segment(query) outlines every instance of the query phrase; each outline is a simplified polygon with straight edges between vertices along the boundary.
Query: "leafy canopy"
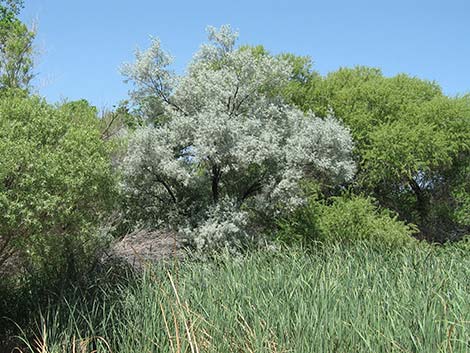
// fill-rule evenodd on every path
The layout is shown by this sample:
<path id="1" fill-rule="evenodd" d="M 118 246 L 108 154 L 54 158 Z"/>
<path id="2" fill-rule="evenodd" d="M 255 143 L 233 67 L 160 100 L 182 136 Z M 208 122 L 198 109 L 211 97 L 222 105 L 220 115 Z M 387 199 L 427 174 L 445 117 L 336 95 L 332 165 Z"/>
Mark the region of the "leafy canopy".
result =
<path id="1" fill-rule="evenodd" d="M 33 43 L 35 36 L 35 32 L 28 29 L 26 25 L 20 21 L 17 17 L 23 5 L 23 1 L 19 0 L 2 0 L 0 3 L 0 89 L 3 91 L 10 89 L 19 89 L 27 91 L 29 87 L 31 79 L 33 78 L 32 69 L 34 64 L 33 59 L 34 52 Z"/>
<path id="2" fill-rule="evenodd" d="M 355 158 L 358 164 L 358 171 L 355 181 L 356 189 L 375 196 L 385 206 L 399 212 L 403 219 L 419 224 L 422 235 L 435 240 L 442 240 L 442 235 L 458 232 L 457 228 L 468 227 L 469 223 L 456 222 L 457 214 L 461 214 L 468 203 L 468 198 L 463 191 L 469 189 L 470 176 L 464 167 L 470 159 L 470 97 L 466 96 L 453 98 L 445 96 L 437 84 L 402 74 L 390 78 L 384 77 L 379 69 L 358 67 L 353 69 L 343 68 L 322 78 L 315 74 L 297 90 L 293 86 L 287 97 L 305 110 L 312 110 L 321 115 L 326 115 L 330 108 L 350 128 L 356 143 Z"/>
<path id="3" fill-rule="evenodd" d="M 218 29 L 208 27 L 210 43 L 202 45 L 188 68 L 186 76 L 178 77 L 168 69 L 172 57 L 161 49 L 159 40 L 153 39 L 150 47 L 146 52 L 137 51 L 135 63 L 124 65 L 122 70 L 127 80 L 133 83 L 135 88 L 131 95 L 141 102 L 149 97 L 158 99 L 163 119 L 137 131 L 130 144 L 124 167 L 130 217 L 148 225 L 170 224 L 187 233 L 199 248 L 224 245 L 248 239 L 254 234 L 254 223 L 260 227 L 275 214 L 296 209 L 304 200 L 298 181 L 307 176 L 328 179 L 338 183 L 353 178 L 355 167 L 351 159 L 352 141 L 349 131 L 332 116 L 321 119 L 287 105 L 279 92 L 279 88 L 288 84 L 293 71 L 289 61 L 281 57 L 275 58 L 258 51 L 235 47 L 237 35 L 228 25 Z"/>

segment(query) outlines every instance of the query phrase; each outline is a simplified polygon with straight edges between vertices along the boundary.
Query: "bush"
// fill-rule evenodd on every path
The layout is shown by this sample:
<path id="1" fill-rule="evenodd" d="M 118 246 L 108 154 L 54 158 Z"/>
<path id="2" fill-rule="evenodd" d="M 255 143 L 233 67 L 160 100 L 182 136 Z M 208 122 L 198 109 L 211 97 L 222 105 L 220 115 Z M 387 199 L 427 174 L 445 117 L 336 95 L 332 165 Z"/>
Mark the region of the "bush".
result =
<path id="1" fill-rule="evenodd" d="M 340 197 L 334 197 L 325 202 L 321 202 L 314 198 L 310 199 L 308 204 L 300 209 L 291 217 L 280 222 L 280 230 L 277 237 L 284 242 L 298 242 L 309 244 L 316 241 L 325 242 L 350 242 L 365 241 L 373 243 L 388 245 L 403 245 L 412 241 L 412 236 L 416 231 L 415 226 L 399 221 L 391 211 L 379 208 L 374 204 L 374 200 L 366 197 L 345 195 Z"/>
<path id="2" fill-rule="evenodd" d="M 36 97 L 9 96 L 0 99 L 0 210 L 0 265 L 14 254 L 27 262 L 27 267 L 34 273 L 47 268 L 57 271 L 76 271 L 80 266 L 89 263 L 85 256 L 95 251 L 93 239 L 100 221 L 113 204 L 115 192 L 115 179 L 109 159 L 108 147 L 101 141 L 96 110 L 84 101 L 68 103 L 55 107 Z"/>

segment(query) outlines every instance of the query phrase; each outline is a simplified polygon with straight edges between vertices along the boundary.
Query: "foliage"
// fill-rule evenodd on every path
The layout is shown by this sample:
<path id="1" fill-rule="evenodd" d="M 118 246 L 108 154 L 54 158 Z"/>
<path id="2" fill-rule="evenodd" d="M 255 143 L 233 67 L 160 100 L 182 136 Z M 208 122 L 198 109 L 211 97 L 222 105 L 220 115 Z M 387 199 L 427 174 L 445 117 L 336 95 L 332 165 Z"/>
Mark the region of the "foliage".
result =
<path id="1" fill-rule="evenodd" d="M 336 197 L 332 199 L 331 205 L 323 206 L 320 213 L 318 226 L 320 234 L 323 234 L 325 240 L 336 241 L 360 241 L 364 240 L 389 245 L 402 245 L 410 243 L 412 239 L 411 237 L 415 231 L 414 227 L 406 224 L 398 220 L 394 214 L 386 209 L 378 209 L 371 199 L 357 196 L 349 197 Z"/>
<path id="2" fill-rule="evenodd" d="M 441 185 L 442 190 L 441 195 L 446 198 L 446 205 L 448 205 L 448 215 L 452 220 L 463 228 L 461 231 L 464 234 L 470 234 L 470 153 L 463 154 L 456 160 L 451 168 L 445 173 L 446 182 Z"/>
<path id="3" fill-rule="evenodd" d="M 168 53 L 162 50 L 160 42 L 157 38 L 151 37 L 151 46 L 148 50 L 143 52 L 139 48 L 135 52 L 136 62 L 133 64 L 124 64 L 121 68 L 121 73 L 125 78 L 124 82 L 133 84 L 135 89 L 130 92 L 131 102 L 133 102 L 135 107 L 135 112 L 141 119 L 146 121 L 151 124 L 158 124 L 161 120 L 165 121 L 165 110 L 162 102 L 169 104 L 172 86 L 175 84 L 175 73 L 166 68 L 172 63 L 173 59 Z"/>
<path id="4" fill-rule="evenodd" d="M 436 83 L 427 81 L 401 74 L 391 78 L 384 77 L 379 69 L 359 67 L 352 69 L 343 68 L 320 79 L 312 72 L 312 78 L 299 89 L 291 100 L 306 110 L 311 109 L 321 116 L 332 110 L 350 128 L 356 143 L 355 156 L 358 163 L 358 171 L 355 181 L 357 191 L 372 195 L 378 199 L 382 206 L 396 210 L 404 220 L 418 224 L 422 235 L 431 240 L 439 240 L 456 235 L 459 228 L 469 227 L 470 223 L 455 214 L 464 212 L 468 193 L 468 173 L 464 170 L 470 154 L 470 97 L 466 96 L 451 98 L 444 95 Z"/>
<path id="5" fill-rule="evenodd" d="M 128 216 L 154 226 L 165 223 L 189 230 L 193 229 L 203 247 L 219 246 L 218 237 L 223 244 L 237 232 L 242 237 L 255 222 L 261 226 L 275 213 L 292 211 L 304 201 L 298 183 L 305 176 L 329 179 L 336 183 L 351 179 L 354 173 L 354 165 L 350 157 L 352 142 L 348 131 L 331 116 L 321 119 L 287 106 L 275 90 L 288 83 L 292 68 L 286 60 L 263 55 L 253 50 L 235 49 L 236 35 L 226 25 L 219 30 L 209 27 L 209 38 L 214 42 L 202 46 L 187 71 L 187 75 L 178 78 L 166 67 L 171 61 L 169 55 L 161 49 L 159 41 L 153 40 L 151 48 L 146 52 L 138 52 L 135 64 L 124 65 L 123 72 L 136 86 L 135 94 L 142 96 L 149 94 L 159 98 L 165 110 L 166 121 L 139 129 L 130 143 L 129 152 L 124 164 L 125 186 L 130 207 Z M 228 220 L 227 211 L 238 221 L 236 226 Z M 222 229 L 231 235 L 214 234 Z M 222 211 L 223 217 L 214 216 Z"/>
<path id="6" fill-rule="evenodd" d="M 23 8 L 24 4 L 24 0 L 0 0 L 0 13 L 2 18 L 11 17 L 12 17 L 19 14 L 20 10 Z"/>
<path id="7" fill-rule="evenodd" d="M 32 71 L 34 50 L 33 47 L 33 41 L 35 37 L 35 31 L 27 28 L 17 17 L 18 14 L 23 5 L 23 1 L 15 0 L 0 1 L 0 90 L 11 89 L 17 89 L 28 90 L 30 82 L 33 77 Z"/>
<path id="8" fill-rule="evenodd" d="M 79 263 L 86 264 L 88 259 L 80 255 L 92 250 L 92 240 L 95 228 L 112 204 L 115 192 L 114 176 L 112 172 L 108 155 L 108 148 L 100 139 L 96 110 L 85 101 L 73 102 L 54 107 L 35 97 L 10 96 L 0 100 L 0 210 L 0 263 L 5 262 L 10 255 L 20 252 L 22 257 L 26 256 L 31 262 L 31 271 L 38 271 L 37 267 L 50 266 L 54 271 L 61 270 L 67 271 L 79 268 Z"/>
<path id="9" fill-rule="evenodd" d="M 109 284 L 102 287 L 101 292 L 104 298 L 94 297 L 88 302 L 80 297 L 70 298 L 61 305 L 42 309 L 43 319 L 37 323 L 37 351 L 32 341 L 30 352 L 41 352 L 59 353 L 72 352 L 74 347 L 81 347 L 82 351 L 134 353 L 139 352 L 187 352 L 191 351 L 212 352 L 389 352 L 448 352 L 463 353 L 468 351 L 470 336 L 470 304 L 468 300 L 470 268 L 469 253 L 446 247 L 439 248 L 420 244 L 409 247 L 391 249 L 360 242 L 353 245 L 328 245 L 311 254 L 294 249 L 278 251 L 260 251 L 244 257 L 223 257 L 214 262 L 197 262 L 189 261 L 176 265 L 158 265 L 149 268 L 143 277 L 132 283 L 121 285 Z"/>
<path id="10" fill-rule="evenodd" d="M 129 131 L 133 131 L 139 126 L 143 125 L 143 122 L 134 114 L 129 109 L 127 101 L 121 101 L 118 105 L 113 107 L 110 111 L 106 109 L 102 111 L 100 118 L 100 124 L 101 138 L 106 141 L 117 139 L 128 135 Z"/>
<path id="11" fill-rule="evenodd" d="M 299 243 L 310 245 L 315 242 L 357 242 L 366 241 L 371 244 L 377 244 L 397 246 L 413 243 L 412 235 L 417 231 L 413 225 L 408 225 L 399 220 L 391 211 L 377 207 L 372 198 L 352 195 L 344 195 L 339 197 L 333 197 L 324 202 L 314 198 L 310 198 L 308 204 L 298 210 L 291 216 L 279 222 L 280 229 L 277 236 L 279 240 L 288 243 Z"/>
<path id="12" fill-rule="evenodd" d="M 208 207 L 205 217 L 196 228 L 187 227 L 180 230 L 190 239 L 191 239 L 197 249 L 224 248 L 230 251 L 249 247 L 256 244 L 256 239 L 252 238 L 256 236 L 256 233 L 248 230 L 249 222 L 249 212 L 239 210 L 239 205 L 229 198 L 225 198 L 217 203 Z"/>

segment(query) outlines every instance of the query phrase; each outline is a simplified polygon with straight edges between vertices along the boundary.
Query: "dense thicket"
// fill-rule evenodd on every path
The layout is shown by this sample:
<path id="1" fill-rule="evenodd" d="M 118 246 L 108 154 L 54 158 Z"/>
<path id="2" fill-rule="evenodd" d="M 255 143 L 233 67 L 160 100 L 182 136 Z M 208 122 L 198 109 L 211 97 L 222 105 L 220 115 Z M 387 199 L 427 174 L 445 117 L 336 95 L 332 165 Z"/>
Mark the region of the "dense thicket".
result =
<path id="1" fill-rule="evenodd" d="M 0 154 L 2 158 L 0 165 L 0 255 L 0 265 L 16 254 L 23 259 L 33 260 L 33 269 L 37 271 L 36 265 L 47 266 L 50 272 L 62 271 L 67 265 L 71 271 L 80 269 L 78 262 L 90 260 L 80 253 L 92 250 L 90 239 L 94 237 L 102 215 L 111 206 L 115 192 L 115 180 L 108 155 L 108 148 L 101 139 L 96 110 L 83 101 L 66 103 L 57 107 L 49 105 L 42 98 L 18 96 L 13 95 L 0 99 Z"/>

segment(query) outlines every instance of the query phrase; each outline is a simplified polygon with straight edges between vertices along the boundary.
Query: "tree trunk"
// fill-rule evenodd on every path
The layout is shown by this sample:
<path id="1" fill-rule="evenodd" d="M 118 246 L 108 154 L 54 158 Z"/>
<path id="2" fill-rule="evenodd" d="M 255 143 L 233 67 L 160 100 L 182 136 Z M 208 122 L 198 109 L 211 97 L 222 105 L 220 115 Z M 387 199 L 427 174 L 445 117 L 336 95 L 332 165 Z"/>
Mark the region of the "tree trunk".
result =
<path id="1" fill-rule="evenodd" d="M 418 213 L 419 219 L 419 227 L 422 234 L 426 237 L 428 236 L 426 229 L 427 229 L 426 223 L 428 219 L 428 199 L 425 193 L 421 188 L 417 182 L 412 178 L 408 181 L 410 186 L 413 191 L 416 198 L 416 209 Z"/>
<path id="2" fill-rule="evenodd" d="M 212 168 L 212 192 L 213 200 L 214 204 L 218 203 L 219 199 L 219 192 L 220 172 L 220 168 L 216 165 L 215 164 Z"/>

